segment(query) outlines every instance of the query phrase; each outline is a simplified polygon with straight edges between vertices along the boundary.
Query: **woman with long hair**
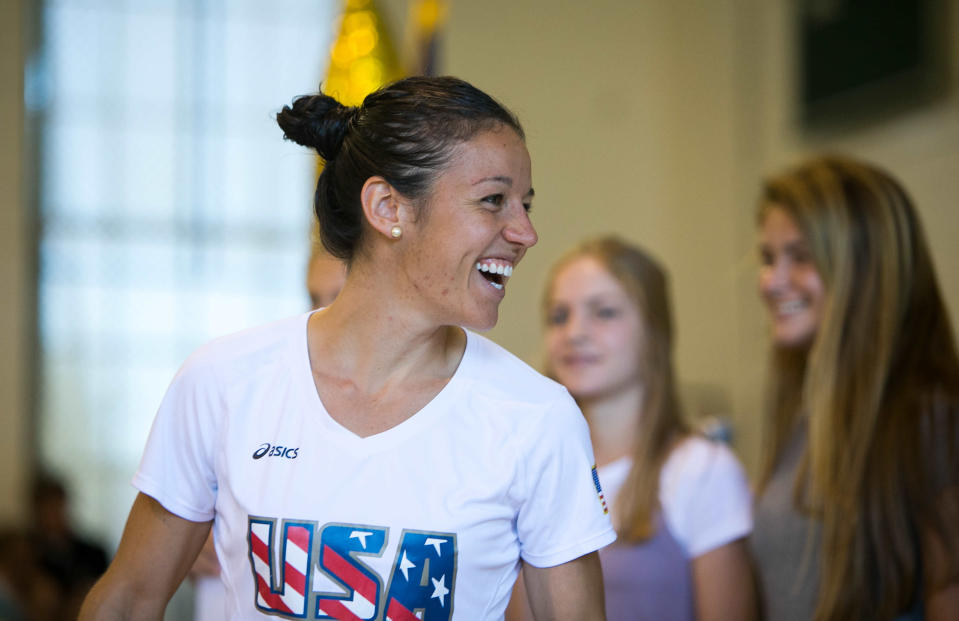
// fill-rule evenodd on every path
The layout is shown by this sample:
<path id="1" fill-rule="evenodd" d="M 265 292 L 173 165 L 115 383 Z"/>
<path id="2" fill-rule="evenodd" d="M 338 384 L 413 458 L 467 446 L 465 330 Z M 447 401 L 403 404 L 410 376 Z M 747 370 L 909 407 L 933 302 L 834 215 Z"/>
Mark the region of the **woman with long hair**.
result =
<path id="1" fill-rule="evenodd" d="M 767 618 L 776 621 L 876 621 L 959 618 L 959 367 L 953 335 L 917 214 L 903 187 L 887 173 L 870 164 L 845 157 L 816 157 L 765 181 L 758 210 L 760 270 L 758 290 L 771 318 L 772 348 L 769 397 L 755 529 L 751 539 Z"/>
<path id="2" fill-rule="evenodd" d="M 730 450 L 691 431 L 681 412 L 672 360 L 674 334 L 666 273 L 649 254 L 615 237 L 604 237 L 583 242 L 559 260 L 551 271 L 545 294 L 545 336 L 548 373 L 565 386 L 580 406 L 589 423 L 598 472 L 619 538 L 617 543 L 601 550 L 608 618 L 615 621 L 723 620 L 746 621 L 754 617 L 754 595 L 744 539 L 751 529 L 751 500 L 744 472 Z"/>

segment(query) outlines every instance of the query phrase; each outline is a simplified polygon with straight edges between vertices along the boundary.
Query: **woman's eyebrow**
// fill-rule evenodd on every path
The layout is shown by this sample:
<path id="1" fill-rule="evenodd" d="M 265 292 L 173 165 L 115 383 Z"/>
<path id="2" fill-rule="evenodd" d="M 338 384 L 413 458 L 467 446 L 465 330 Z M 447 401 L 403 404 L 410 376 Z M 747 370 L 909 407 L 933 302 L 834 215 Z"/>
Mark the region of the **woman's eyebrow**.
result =
<path id="1" fill-rule="evenodd" d="M 502 176 L 491 176 L 489 177 L 485 177 L 476 181 L 471 185 L 477 185 L 481 183 L 491 181 L 504 183 L 508 186 L 512 186 L 513 182 L 512 177 Z"/>

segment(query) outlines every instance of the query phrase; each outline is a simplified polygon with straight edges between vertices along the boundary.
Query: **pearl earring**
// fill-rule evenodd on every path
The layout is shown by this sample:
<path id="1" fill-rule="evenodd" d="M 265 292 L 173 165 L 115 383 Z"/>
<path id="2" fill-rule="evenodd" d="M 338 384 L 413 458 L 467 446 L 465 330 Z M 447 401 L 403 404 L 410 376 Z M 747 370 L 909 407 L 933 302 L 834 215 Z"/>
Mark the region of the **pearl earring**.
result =
<path id="1" fill-rule="evenodd" d="M 394 225 L 390 231 L 391 236 L 395 239 L 399 239 L 402 235 L 402 230 L 400 226 Z"/>

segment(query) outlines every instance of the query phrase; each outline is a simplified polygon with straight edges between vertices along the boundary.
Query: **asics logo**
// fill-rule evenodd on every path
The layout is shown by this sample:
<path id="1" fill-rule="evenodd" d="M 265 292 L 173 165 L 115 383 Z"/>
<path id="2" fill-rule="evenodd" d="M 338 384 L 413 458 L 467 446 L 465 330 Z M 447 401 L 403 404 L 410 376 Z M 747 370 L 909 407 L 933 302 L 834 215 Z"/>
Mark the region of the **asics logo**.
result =
<path id="1" fill-rule="evenodd" d="M 257 448 L 252 455 L 253 459 L 258 460 L 264 457 L 280 457 L 290 459 L 297 459 L 299 447 L 285 447 L 281 445 L 272 445 L 269 443 L 264 443 Z"/>

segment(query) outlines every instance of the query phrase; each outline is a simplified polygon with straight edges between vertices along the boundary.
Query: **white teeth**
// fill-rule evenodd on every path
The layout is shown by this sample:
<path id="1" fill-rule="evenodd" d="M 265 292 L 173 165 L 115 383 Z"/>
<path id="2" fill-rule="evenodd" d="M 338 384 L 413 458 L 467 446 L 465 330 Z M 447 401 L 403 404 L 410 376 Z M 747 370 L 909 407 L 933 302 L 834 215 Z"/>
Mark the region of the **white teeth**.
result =
<path id="1" fill-rule="evenodd" d="M 789 314 L 801 311 L 806 308 L 805 302 L 798 300 L 793 300 L 795 301 L 783 302 L 777 305 L 777 311 L 782 314 Z"/>
<path id="2" fill-rule="evenodd" d="M 478 271 L 501 275 L 509 277 L 513 274 L 513 267 L 509 265 L 492 263 L 484 263 L 476 262 L 476 268 Z"/>
<path id="3" fill-rule="evenodd" d="M 503 290 L 503 285 L 498 283 L 492 282 L 491 280 L 490 284 L 491 284 L 496 288 L 501 290 L 502 288 Z"/>

